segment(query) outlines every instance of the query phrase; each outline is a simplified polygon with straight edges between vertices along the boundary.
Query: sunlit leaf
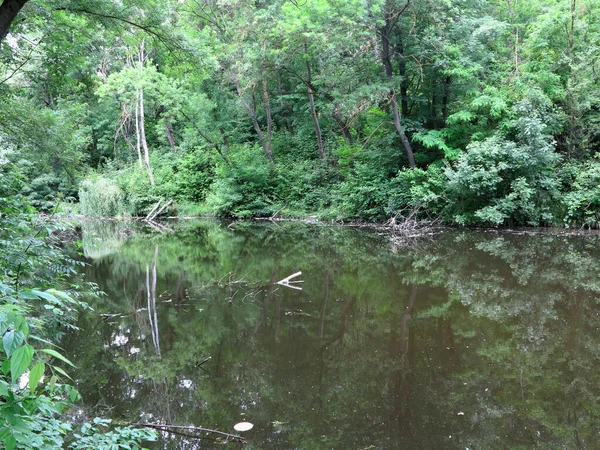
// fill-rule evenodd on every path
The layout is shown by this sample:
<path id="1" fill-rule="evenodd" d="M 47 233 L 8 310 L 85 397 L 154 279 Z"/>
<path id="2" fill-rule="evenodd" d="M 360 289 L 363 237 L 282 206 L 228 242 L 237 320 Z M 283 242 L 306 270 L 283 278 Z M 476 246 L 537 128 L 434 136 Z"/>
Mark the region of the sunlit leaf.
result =
<path id="1" fill-rule="evenodd" d="M 24 341 L 24 336 L 22 332 L 18 331 L 8 331 L 3 337 L 3 344 L 4 350 L 8 358 L 10 358 L 14 351 L 20 346 L 21 346 Z"/>
<path id="2" fill-rule="evenodd" d="M 54 357 L 60 360 L 73 367 L 75 367 L 75 365 L 70 361 L 62 355 L 56 351 L 52 349 L 43 349 L 39 351 L 42 352 Z"/>
<path id="3" fill-rule="evenodd" d="M 45 371 L 45 364 L 42 362 L 37 362 L 33 367 L 30 372 L 29 379 L 29 387 L 31 392 L 34 392 Z"/>
<path id="4" fill-rule="evenodd" d="M 25 345 L 15 350 L 11 358 L 11 372 L 12 382 L 15 383 L 24 372 L 28 368 L 31 363 L 34 352 L 33 347 L 29 345 Z"/>

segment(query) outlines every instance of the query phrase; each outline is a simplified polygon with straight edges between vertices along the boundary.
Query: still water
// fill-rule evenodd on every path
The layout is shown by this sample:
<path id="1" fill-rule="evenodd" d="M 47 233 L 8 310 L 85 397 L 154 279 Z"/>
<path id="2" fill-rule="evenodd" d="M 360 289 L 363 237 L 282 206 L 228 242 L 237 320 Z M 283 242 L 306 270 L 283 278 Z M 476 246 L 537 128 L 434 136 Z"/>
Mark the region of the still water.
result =
<path id="1" fill-rule="evenodd" d="M 373 230 L 288 223 L 271 224 L 237 223 L 232 226 L 214 221 L 191 221 L 168 225 L 166 233 L 128 223 L 83 224 L 87 280 L 97 283 L 106 295 L 92 301 L 95 310 L 80 317 L 81 331 L 70 339 L 66 351 L 79 368 L 78 386 L 89 414 L 101 414 L 123 421 L 194 425 L 235 433 L 233 425 L 243 420 L 255 424 L 253 429 L 243 434 L 250 449 L 600 449 L 600 236 L 586 235 L 452 231 L 398 245 L 390 242 L 389 236 Z M 200 440 L 165 434 L 153 449 L 200 449 L 223 448 L 216 434 Z M 275 283 L 299 271 L 303 272 L 288 287 Z"/>

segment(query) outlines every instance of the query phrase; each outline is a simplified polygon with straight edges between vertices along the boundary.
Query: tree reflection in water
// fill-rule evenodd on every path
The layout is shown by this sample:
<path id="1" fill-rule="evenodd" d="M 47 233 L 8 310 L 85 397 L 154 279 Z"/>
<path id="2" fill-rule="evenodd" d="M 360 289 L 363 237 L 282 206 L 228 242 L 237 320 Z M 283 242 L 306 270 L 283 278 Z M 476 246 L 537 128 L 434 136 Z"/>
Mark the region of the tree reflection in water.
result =
<path id="1" fill-rule="evenodd" d="M 233 231 L 215 221 L 179 223 L 175 234 L 154 234 L 132 227 L 112 253 L 98 252 L 87 269 L 88 280 L 97 282 L 108 295 L 95 301 L 95 313 L 80 318 L 82 331 L 70 340 L 69 354 L 83 370 L 78 382 L 88 408 L 106 409 L 116 418 L 205 426 L 231 432 L 234 424 L 246 419 L 256 425 L 247 435 L 249 448 L 413 448 L 417 449 L 512 448 L 599 448 L 599 359 L 600 237 L 589 235 L 448 232 L 393 253 L 387 237 L 373 231 L 286 223 L 279 226 L 239 223 Z M 168 436 L 156 448 L 212 448 L 213 444 Z M 302 270 L 302 292 L 274 284 L 278 279 Z M 98 313 L 122 313 L 121 319 L 98 321 Z M 110 338 L 118 328 L 128 337 L 118 342 Z M 143 321 L 141 297 L 147 295 L 147 316 Z"/>

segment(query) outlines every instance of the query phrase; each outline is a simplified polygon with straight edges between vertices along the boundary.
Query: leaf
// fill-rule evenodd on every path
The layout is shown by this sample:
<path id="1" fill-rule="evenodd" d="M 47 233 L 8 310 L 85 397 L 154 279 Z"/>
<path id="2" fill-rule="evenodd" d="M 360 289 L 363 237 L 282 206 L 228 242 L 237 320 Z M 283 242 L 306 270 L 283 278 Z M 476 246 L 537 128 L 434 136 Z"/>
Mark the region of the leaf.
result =
<path id="1" fill-rule="evenodd" d="M 4 334 L 9 328 L 9 324 L 6 314 L 0 314 L 0 336 L 4 335 Z"/>
<path id="2" fill-rule="evenodd" d="M 16 447 L 17 442 L 15 437 L 11 435 L 5 439 L 5 449 L 8 450 L 14 450 Z"/>
<path id="3" fill-rule="evenodd" d="M 77 303 L 74 299 L 64 292 L 53 289 L 50 289 L 45 292 L 47 293 L 51 295 L 52 295 L 58 299 L 68 303 L 74 304 L 78 304 Z"/>
<path id="4" fill-rule="evenodd" d="M 52 368 L 60 374 L 72 380 L 72 378 L 61 368 L 57 366 L 52 366 Z"/>
<path id="5" fill-rule="evenodd" d="M 31 290 L 31 292 L 40 298 L 44 299 L 54 304 L 59 303 L 59 300 L 53 295 L 46 292 L 44 292 L 36 290 Z"/>
<path id="6" fill-rule="evenodd" d="M 0 380 L 0 396 L 5 397 L 9 396 L 8 395 L 8 384 L 4 381 Z M 3 439 L 0 439 L 0 443 L 1 441 Z"/>
<path id="7" fill-rule="evenodd" d="M 38 384 L 44 374 L 45 368 L 45 364 L 40 361 L 34 365 L 30 372 L 29 379 L 29 387 L 31 392 L 33 393 L 37 387 Z"/>
<path id="8" fill-rule="evenodd" d="M 25 345 L 18 348 L 13 354 L 11 358 L 11 372 L 12 382 L 16 383 L 19 378 L 25 371 L 31 363 L 34 352 L 33 346 L 29 345 Z"/>
<path id="9" fill-rule="evenodd" d="M 30 290 L 23 290 L 18 293 L 18 298 L 26 300 L 37 300 L 39 297 Z"/>
<path id="10" fill-rule="evenodd" d="M 3 344 L 4 350 L 8 358 L 10 358 L 14 351 L 22 344 L 24 340 L 24 334 L 18 331 L 9 331 L 4 335 L 3 340 Z"/>
<path id="11" fill-rule="evenodd" d="M 10 372 L 11 363 L 9 359 L 6 359 L 2 364 L 1 369 L 4 375 L 7 376 Z"/>
<path id="12" fill-rule="evenodd" d="M 70 361 L 62 355 L 56 351 L 52 349 L 42 349 L 41 352 L 48 354 L 58 359 L 75 368 L 76 366 Z"/>

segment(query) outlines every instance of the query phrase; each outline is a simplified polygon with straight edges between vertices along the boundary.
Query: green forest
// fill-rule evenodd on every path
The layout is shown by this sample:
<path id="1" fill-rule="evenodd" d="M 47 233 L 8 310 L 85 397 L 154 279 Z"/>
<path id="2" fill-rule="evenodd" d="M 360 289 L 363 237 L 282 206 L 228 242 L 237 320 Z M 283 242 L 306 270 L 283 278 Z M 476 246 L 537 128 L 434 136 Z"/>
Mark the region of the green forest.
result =
<path id="1" fill-rule="evenodd" d="M 600 210 L 599 112 L 600 26 L 596 0 L 485 1 L 481 0 L 274 0 L 96 1 L 92 0 L 4 1 L 0 8 L 3 38 L 0 54 L 0 134 L 3 180 L 3 196 L 19 195 L 39 211 L 49 211 L 59 200 L 65 209 L 89 216 L 145 216 L 159 200 L 174 199 L 169 214 L 233 217 L 316 217 L 323 220 L 382 221 L 410 213 L 458 226 L 597 226 Z"/>
<path id="2" fill-rule="evenodd" d="M 161 202 L 169 206 L 164 215 L 236 218 L 308 218 L 321 221 L 398 222 L 407 217 L 457 227 L 548 227 L 597 228 L 600 224 L 600 8 L 600 0 L 3 0 L 0 6 L 0 366 L 0 449 L 101 448 L 139 448 L 140 442 L 157 438 L 155 432 L 97 418 L 65 418 L 64 413 L 80 399 L 71 379 L 76 370 L 58 345 L 65 333 L 75 328 L 77 312 L 88 307 L 84 300 L 98 293 L 98 287 L 77 275 L 81 261 L 67 246 L 78 238 L 70 225 L 47 217 L 145 217 Z"/>

